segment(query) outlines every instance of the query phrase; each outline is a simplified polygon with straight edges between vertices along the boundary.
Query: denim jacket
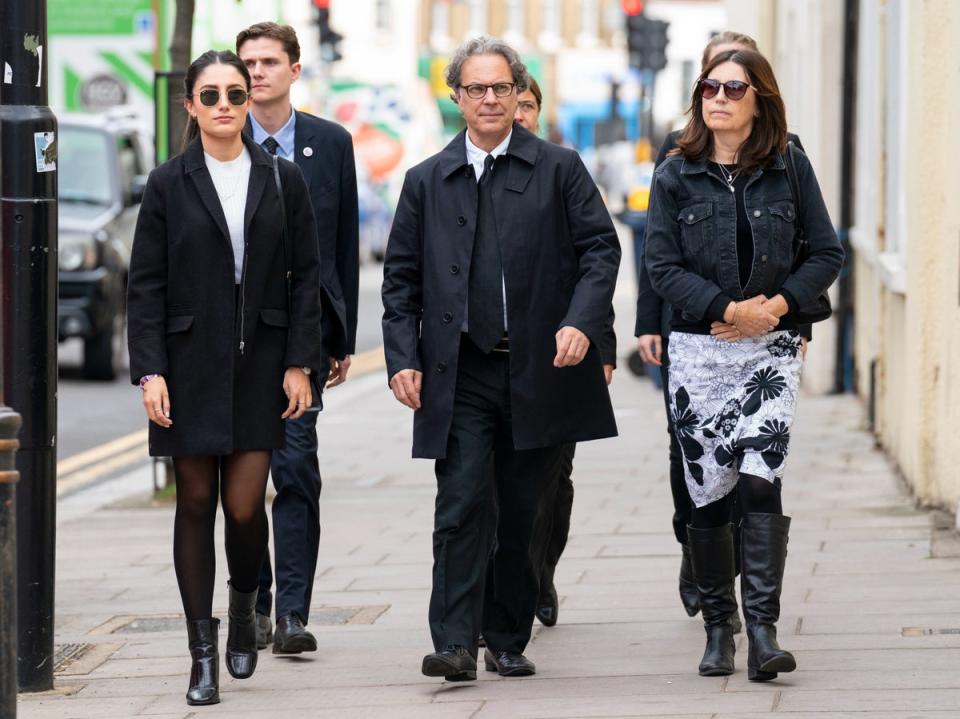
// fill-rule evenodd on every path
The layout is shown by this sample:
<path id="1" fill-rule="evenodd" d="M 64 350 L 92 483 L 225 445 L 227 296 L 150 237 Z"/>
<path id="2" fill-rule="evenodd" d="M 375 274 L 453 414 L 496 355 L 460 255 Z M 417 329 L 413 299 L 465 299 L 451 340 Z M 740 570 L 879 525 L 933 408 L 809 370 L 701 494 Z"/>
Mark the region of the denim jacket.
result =
<path id="1" fill-rule="evenodd" d="M 744 190 L 745 207 L 753 235 L 754 247 L 753 264 L 747 286 L 741 289 L 737 257 L 735 197 L 727 185 L 704 164 L 673 155 L 655 170 L 646 230 L 645 262 L 654 290 L 691 321 L 723 319 L 709 310 L 723 295 L 737 302 L 761 294 L 771 297 L 782 292 L 792 311 L 813 304 L 820 293 L 833 284 L 842 266 L 845 255 L 827 211 L 816 177 L 806 155 L 798 152 L 795 163 L 804 212 L 803 223 L 810 248 L 805 261 L 794 268 L 796 216 L 783 158 L 778 152 L 767 167 L 753 172 Z"/>

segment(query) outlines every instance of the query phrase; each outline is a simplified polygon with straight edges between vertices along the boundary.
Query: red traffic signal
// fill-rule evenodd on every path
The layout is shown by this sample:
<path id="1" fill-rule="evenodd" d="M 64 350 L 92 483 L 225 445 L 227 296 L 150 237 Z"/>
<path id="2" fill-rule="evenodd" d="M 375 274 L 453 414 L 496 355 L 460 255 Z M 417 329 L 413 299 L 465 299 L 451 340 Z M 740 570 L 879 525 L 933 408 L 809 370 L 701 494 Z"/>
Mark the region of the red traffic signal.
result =
<path id="1" fill-rule="evenodd" d="M 621 0 L 622 7 L 624 12 L 627 16 L 634 16 L 642 14 L 644 7 L 644 0 Z"/>
<path id="2" fill-rule="evenodd" d="M 330 5 L 330 0 L 311 0 L 315 8 L 322 9 L 328 9 Z"/>

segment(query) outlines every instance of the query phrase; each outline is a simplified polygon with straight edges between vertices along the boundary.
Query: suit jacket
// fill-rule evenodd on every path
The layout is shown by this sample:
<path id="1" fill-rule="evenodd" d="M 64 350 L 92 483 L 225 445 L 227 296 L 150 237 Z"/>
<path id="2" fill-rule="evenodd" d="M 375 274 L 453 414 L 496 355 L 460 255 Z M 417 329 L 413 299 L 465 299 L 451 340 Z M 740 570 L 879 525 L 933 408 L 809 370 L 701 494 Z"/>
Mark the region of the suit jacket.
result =
<path id="1" fill-rule="evenodd" d="M 235 283 L 234 255 L 222 206 L 206 166 L 200 138 L 193 140 L 184 152 L 151 171 L 140 207 L 131 258 L 128 286 L 128 338 L 131 380 L 136 384 L 144 374 L 164 374 L 170 394 L 173 427 L 166 429 L 150 423 L 150 455 L 223 455 L 239 450 L 279 448 L 283 444 L 284 424 L 280 416 L 288 404 L 281 385 L 286 367 L 307 366 L 319 372 L 326 363 L 320 336 L 319 259 L 313 215 L 301 174 L 293 163 L 280 159 L 293 267 L 292 289 L 288 312 L 286 265 L 280 236 L 281 216 L 270 156 L 244 134 L 244 141 L 252 160 L 244 220 L 246 246 L 241 291 Z"/>
<path id="2" fill-rule="evenodd" d="M 348 131 L 336 124 L 296 110 L 294 159 L 306 183 L 316 223 L 321 263 L 320 279 L 321 287 L 323 342 L 326 353 L 340 359 L 355 352 L 358 310 L 359 233 L 357 182 L 352 140 Z"/>
<path id="3" fill-rule="evenodd" d="M 617 235 L 597 189 L 575 151 L 544 142 L 520 127 L 514 127 L 509 148 L 497 161 L 491 189 L 503 267 L 510 342 L 511 402 L 514 446 L 520 450 L 616 435 L 616 427 L 597 346 L 607 330 L 620 257 Z M 478 190 L 475 173 L 467 160 L 463 131 L 444 150 L 411 169 L 406 176 L 388 243 L 384 265 L 384 344 L 389 377 L 403 369 L 423 370 L 422 407 L 414 415 L 413 456 L 431 458 L 444 457 L 453 411 L 462 323 L 466 312 L 468 280 L 477 219 Z M 584 360 L 577 366 L 558 369 L 551 365 L 556 352 L 555 333 L 563 326 L 577 327 L 593 342 Z"/>

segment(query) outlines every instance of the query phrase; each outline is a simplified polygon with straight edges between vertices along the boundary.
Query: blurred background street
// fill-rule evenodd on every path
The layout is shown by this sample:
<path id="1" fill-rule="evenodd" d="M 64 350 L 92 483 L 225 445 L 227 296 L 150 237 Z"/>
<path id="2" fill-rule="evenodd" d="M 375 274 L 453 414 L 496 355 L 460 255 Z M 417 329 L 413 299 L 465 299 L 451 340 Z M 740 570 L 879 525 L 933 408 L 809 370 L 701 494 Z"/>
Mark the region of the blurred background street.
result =
<path id="1" fill-rule="evenodd" d="M 182 637 L 161 621 L 180 616 L 169 549 L 172 520 L 167 466 L 149 461 L 142 398 L 128 378 L 124 292 L 134 227 L 147 174 L 179 151 L 185 62 L 210 48 L 232 49 L 237 30 L 264 19 L 292 24 L 301 38 L 303 75 L 293 87 L 294 106 L 343 125 L 353 136 L 359 180 L 361 263 L 357 353 L 347 386 L 333 390 L 320 423 L 322 467 L 332 467 L 321 510 L 337 517 L 320 542 L 322 604 L 384 612 L 321 639 L 321 666 L 331 653 L 364 651 L 381 662 L 386 641 L 396 691 L 367 695 L 378 668 L 335 676 L 345 709 L 329 716 L 368 716 L 390 706 L 390 716 L 759 716 L 791 710 L 795 716 L 960 717 L 960 613 L 956 608 L 960 432 L 960 188 L 956 119 L 960 114 L 960 2 L 951 0 L 233 0 L 46 0 L 49 103 L 59 123 L 48 154 L 56 158 L 58 227 L 56 479 L 58 502 L 57 695 L 22 700 L 23 717 L 188 716 L 179 705 L 182 662 L 165 665 L 161 655 L 180 657 Z M 442 148 L 463 126 L 442 76 L 452 50 L 467 37 L 495 34 L 516 47 L 543 89 L 542 137 L 577 149 L 602 192 L 625 249 L 617 293 L 619 366 L 612 389 L 622 437 L 586 448 L 574 472 L 579 492 L 564 587 L 585 586 L 562 605 L 571 625 L 538 635 L 533 658 L 549 669 L 535 679 L 545 703 L 507 706 L 506 695 L 482 689 L 451 710 L 463 695 L 418 686 L 411 658 L 424 648 L 431 466 L 409 460 L 410 417 L 389 396 L 383 374 L 380 286 L 387 237 L 406 170 Z M 638 360 L 633 333 L 636 274 L 655 154 L 667 133 L 684 126 L 705 43 L 725 29 L 749 34 L 772 63 L 786 104 L 788 124 L 810 157 L 848 260 L 831 294 L 834 317 L 816 326 L 806 363 L 797 432 L 807 447 L 826 440 L 824 455 L 791 465 L 784 507 L 798 507 L 800 561 L 792 564 L 791 603 L 818 602 L 826 586 L 844 601 L 791 614 L 800 657 L 809 660 L 788 687 L 704 686 L 691 669 L 702 629 L 675 616 L 666 471 L 666 433 L 653 375 Z M 114 639 L 102 624 L 136 614 L 160 622 L 146 644 Z M 577 658 L 602 654 L 623 632 L 631 637 L 630 657 L 583 668 Z M 353 523 L 352 512 L 371 542 L 347 547 L 337 528 Z M 865 571 L 864 583 L 816 579 L 823 565 L 831 575 Z M 326 695 L 318 691 L 309 702 L 280 709 L 308 717 Z M 644 702 L 685 692 L 700 698 L 673 706 Z M 649 694 L 643 701 L 598 699 L 606 680 L 612 695 Z M 291 662 L 307 685 L 326 670 Z M 595 557 L 629 558 L 592 576 Z M 114 564 L 106 550 L 132 537 L 134 542 Z M 374 434 L 384 442 L 374 457 L 359 446 Z M 632 576 L 640 583 L 621 589 L 606 571 Z M 6 397 L 24 389 L 23 378 L 6 376 Z M 88 652 L 92 681 L 77 676 L 82 652 Z M 23 352 L 5 336 L 5 353 Z M 859 608 L 855 594 L 876 602 Z M 602 627 L 593 636 L 576 627 Z"/>

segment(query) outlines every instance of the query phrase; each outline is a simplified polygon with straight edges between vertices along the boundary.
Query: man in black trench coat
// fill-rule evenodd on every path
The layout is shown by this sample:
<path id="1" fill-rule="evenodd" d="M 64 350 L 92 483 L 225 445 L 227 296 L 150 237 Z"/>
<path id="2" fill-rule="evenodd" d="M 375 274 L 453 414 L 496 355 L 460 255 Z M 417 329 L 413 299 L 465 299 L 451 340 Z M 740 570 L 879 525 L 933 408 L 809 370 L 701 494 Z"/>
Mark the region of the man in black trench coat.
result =
<path id="1" fill-rule="evenodd" d="M 468 126 L 442 151 L 407 172 L 383 264 L 384 343 L 391 388 L 399 401 L 415 410 L 413 457 L 436 458 L 437 493 L 433 539 L 434 565 L 429 617 L 435 652 L 424 657 L 422 673 L 454 680 L 476 679 L 477 634 L 482 631 L 487 643 L 485 667 L 507 677 L 534 674 L 534 665 L 522 655 L 530 636 L 539 584 L 529 558 L 530 533 L 543 487 L 556 477 L 561 444 L 615 436 L 616 428 L 597 344 L 607 324 L 620 258 L 617 236 L 598 191 L 575 152 L 542 141 L 513 122 L 519 92 L 527 87 L 528 73 L 514 50 L 497 39 L 481 36 L 458 48 L 445 78 Z M 497 550 L 487 566 L 495 530 Z"/>

